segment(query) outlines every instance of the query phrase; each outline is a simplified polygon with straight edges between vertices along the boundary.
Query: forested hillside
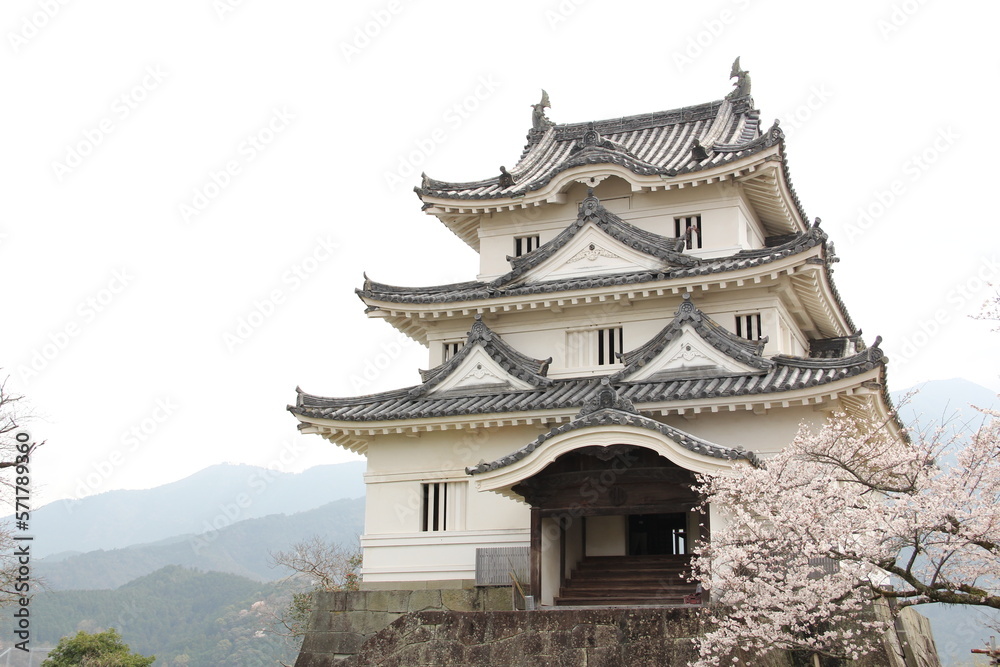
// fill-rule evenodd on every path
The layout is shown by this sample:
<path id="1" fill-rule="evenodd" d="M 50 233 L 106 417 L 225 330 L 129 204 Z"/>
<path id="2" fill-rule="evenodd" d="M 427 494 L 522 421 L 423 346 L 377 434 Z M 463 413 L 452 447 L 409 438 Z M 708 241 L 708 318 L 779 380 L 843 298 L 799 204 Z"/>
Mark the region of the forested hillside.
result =
<path id="1" fill-rule="evenodd" d="M 290 597 L 287 587 L 276 583 L 265 584 L 234 575 L 168 566 L 115 590 L 61 591 L 40 594 L 32 600 L 32 646 L 55 646 L 60 638 L 80 630 L 92 632 L 110 627 L 118 629 L 129 646 L 138 653 L 157 656 L 156 666 L 219 667 L 273 667 L 279 658 L 291 664 L 298 646 L 271 632 L 275 615 L 284 609 Z M 9 618 L 3 618 L 3 635 L 12 636 Z"/>

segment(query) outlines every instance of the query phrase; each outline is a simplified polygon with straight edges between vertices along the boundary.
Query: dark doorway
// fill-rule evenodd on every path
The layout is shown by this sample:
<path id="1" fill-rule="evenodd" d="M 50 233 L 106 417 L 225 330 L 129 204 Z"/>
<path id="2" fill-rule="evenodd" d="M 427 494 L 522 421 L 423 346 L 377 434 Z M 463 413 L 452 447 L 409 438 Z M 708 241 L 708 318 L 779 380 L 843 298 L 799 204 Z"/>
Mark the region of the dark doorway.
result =
<path id="1" fill-rule="evenodd" d="M 628 556 L 646 555 L 681 555 L 687 553 L 687 513 L 669 513 L 667 514 L 648 514 L 630 515 L 628 523 Z"/>

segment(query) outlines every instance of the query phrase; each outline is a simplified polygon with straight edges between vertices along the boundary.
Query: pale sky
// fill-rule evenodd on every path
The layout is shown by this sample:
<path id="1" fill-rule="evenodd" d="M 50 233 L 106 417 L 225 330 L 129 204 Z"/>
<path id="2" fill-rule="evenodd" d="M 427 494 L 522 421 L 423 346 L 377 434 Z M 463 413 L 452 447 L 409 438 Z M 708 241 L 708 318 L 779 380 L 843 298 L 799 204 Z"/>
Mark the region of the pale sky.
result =
<path id="1" fill-rule="evenodd" d="M 0 82 L 7 98 L 1 113 L 0 281 L 7 286 L 0 336 L 0 366 L 44 418 L 32 427 L 47 443 L 34 460 L 35 504 L 119 488 L 146 488 L 182 478 L 213 463 L 241 462 L 293 471 L 353 457 L 316 436 L 299 436 L 286 408 L 297 384 L 316 395 L 354 395 L 416 384 L 427 353 L 379 320 L 368 320 L 354 292 L 364 278 L 404 285 L 427 285 L 475 279 L 477 255 L 434 218 L 423 214 L 412 190 L 422 170 L 438 179 L 475 181 L 517 163 L 542 87 L 550 93 L 553 122 L 576 122 L 658 111 L 720 99 L 731 90 L 730 65 L 739 55 L 766 123 L 781 118 L 794 185 L 809 216 L 820 216 L 842 259 L 834 277 L 851 314 L 870 344 L 881 333 L 893 390 L 931 379 L 963 377 L 998 390 L 997 338 L 986 323 L 970 320 L 1000 275 L 994 177 L 997 52 L 993 45 L 1000 6 L 984 2 L 726 0 L 715 2 L 384 0 L 347 5 L 313 0 L 180 0 L 164 4 L 119 0 L 5 0 L 1 14 Z"/>

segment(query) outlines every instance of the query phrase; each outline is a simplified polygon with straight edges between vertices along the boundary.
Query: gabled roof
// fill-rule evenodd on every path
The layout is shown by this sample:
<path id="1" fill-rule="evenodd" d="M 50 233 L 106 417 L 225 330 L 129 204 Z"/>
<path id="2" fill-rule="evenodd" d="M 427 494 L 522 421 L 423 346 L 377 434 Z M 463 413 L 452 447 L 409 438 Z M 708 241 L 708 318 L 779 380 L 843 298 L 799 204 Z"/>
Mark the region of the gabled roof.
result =
<path id="1" fill-rule="evenodd" d="M 490 472 L 506 467 L 528 456 L 550 438 L 579 429 L 610 425 L 629 426 L 647 429 L 665 435 L 682 447 L 696 454 L 729 460 L 743 459 L 758 467 L 760 463 L 758 457 L 753 453 L 741 448 L 731 448 L 715 444 L 640 414 L 629 400 L 621 397 L 606 380 L 590 397 L 573 420 L 550 430 L 516 451 L 494 461 L 466 468 L 466 474 L 473 475 Z"/>
<path id="2" fill-rule="evenodd" d="M 512 183 L 504 175 L 472 182 L 450 182 L 424 177 L 421 186 L 414 189 L 421 198 L 476 200 L 515 198 L 544 187 L 557 175 L 574 167 L 590 164 L 615 164 L 643 176 L 661 175 L 671 177 L 716 167 L 776 145 L 781 139 L 780 131 L 761 133 L 759 111 L 753 109 L 752 97 L 747 96 L 737 99 L 726 99 L 683 108 L 605 120 L 555 125 L 531 131 L 521 159 L 510 172 Z"/>
<path id="3" fill-rule="evenodd" d="M 683 294 L 683 301 L 672 320 L 651 339 L 638 348 L 620 356 L 626 367 L 609 377 L 612 383 L 637 376 L 649 365 L 657 361 L 664 362 L 667 350 L 674 351 L 675 343 L 681 343 L 687 327 L 693 330 L 703 343 L 724 355 L 731 362 L 712 363 L 712 359 L 692 348 L 691 342 L 683 343 L 692 361 L 696 355 L 702 357 L 709 366 L 705 371 L 699 372 L 682 368 L 667 374 L 643 375 L 649 380 L 671 375 L 677 376 L 686 372 L 688 376 L 744 375 L 753 373 L 756 368 L 761 374 L 772 368 L 775 362 L 761 357 L 767 338 L 754 342 L 732 334 L 694 306 L 688 294 Z M 704 364 L 695 364 L 695 368 L 704 368 Z M 680 349 L 679 354 L 683 355 L 684 351 Z"/>
<path id="4" fill-rule="evenodd" d="M 673 240 L 647 232 L 618 219 L 621 225 L 613 222 L 617 217 L 605 211 L 608 221 L 603 224 L 628 243 L 637 243 L 643 251 L 652 256 L 662 256 L 664 261 L 676 264 L 659 270 L 644 270 L 617 274 L 570 278 L 520 284 L 519 280 L 532 267 L 551 256 L 561 245 L 554 245 L 559 237 L 522 257 L 524 263 L 515 263 L 512 271 L 490 282 L 473 281 L 428 287 L 407 287 L 384 284 L 365 278 L 364 287 L 355 291 L 367 305 L 372 306 L 374 302 L 401 303 L 445 303 L 574 290 L 611 285 L 625 285 L 693 276 L 703 276 L 756 267 L 807 251 L 824 243 L 828 236 L 815 226 L 804 232 L 788 235 L 789 240 L 777 246 L 751 250 L 742 250 L 730 256 L 710 259 L 699 259 L 671 250 Z M 567 234 L 567 239 L 572 237 L 571 229 L 581 224 L 579 220 L 559 235 Z M 537 253 L 538 260 L 531 259 Z"/>
<path id="5" fill-rule="evenodd" d="M 519 257 L 506 257 L 512 266 L 512 270 L 489 283 L 490 288 L 499 288 L 513 284 L 524 278 L 529 272 L 554 256 L 586 227 L 592 225 L 608 236 L 632 249 L 663 263 L 662 269 L 697 266 L 702 261 L 695 257 L 682 254 L 685 240 L 681 238 L 665 237 L 632 225 L 606 209 L 590 190 L 587 197 L 580 203 L 577 219 L 554 238 L 532 251 Z"/>
<path id="6" fill-rule="evenodd" d="M 297 390 L 296 405 L 287 407 L 291 412 L 304 418 L 360 423 L 538 411 L 562 410 L 581 407 L 593 394 L 598 380 L 592 377 L 548 379 L 545 385 L 526 390 L 484 390 L 467 392 L 457 395 L 450 393 L 435 394 L 416 387 L 364 396 L 341 398 L 320 397 Z M 887 360 L 878 346 L 880 338 L 873 347 L 847 358 L 811 359 L 777 355 L 768 371 L 750 375 L 659 379 L 637 382 L 625 380 L 618 383 L 620 396 L 636 405 L 659 406 L 668 403 L 701 400 L 723 399 L 744 404 L 740 398 L 782 393 L 832 384 L 884 366 Z M 780 405 L 781 397 L 774 398 Z"/>
<path id="7" fill-rule="evenodd" d="M 432 369 L 420 372 L 423 383 L 409 390 L 409 395 L 415 397 L 422 396 L 443 387 L 451 391 L 481 391 L 486 388 L 515 389 L 528 389 L 548 386 L 553 381 L 545 376 L 552 359 L 540 360 L 532 359 L 518 352 L 487 327 L 482 321 L 481 316 L 477 315 L 465 343 L 452 358 Z M 459 374 L 468 377 L 471 373 L 481 381 L 463 382 Z M 475 361 L 476 368 L 465 368 Z"/>

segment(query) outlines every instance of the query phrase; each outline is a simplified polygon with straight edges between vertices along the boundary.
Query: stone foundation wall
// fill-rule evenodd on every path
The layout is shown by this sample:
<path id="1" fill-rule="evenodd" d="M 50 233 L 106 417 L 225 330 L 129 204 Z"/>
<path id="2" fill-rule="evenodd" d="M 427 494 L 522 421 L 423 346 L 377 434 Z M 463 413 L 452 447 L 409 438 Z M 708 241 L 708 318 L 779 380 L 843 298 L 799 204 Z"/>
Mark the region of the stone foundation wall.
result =
<path id="1" fill-rule="evenodd" d="M 511 589 L 506 587 L 491 588 L 340 591 L 314 593 L 314 605 L 307 632 L 295 667 L 328 667 L 334 664 L 343 665 L 340 659 L 356 654 L 365 641 L 407 613 L 432 610 L 465 612 L 504 611 L 512 609 Z"/>
<path id="2" fill-rule="evenodd" d="M 696 658 L 693 640 L 704 629 L 695 609 L 682 607 L 594 608 L 549 608 L 528 612 L 511 610 L 510 588 L 469 589 L 368 591 L 317 593 L 308 631 L 295 667 L 475 667 L 632 667 L 686 665 Z M 905 634 L 892 630 L 872 641 L 881 648 L 858 662 L 823 660 L 822 667 L 939 667 L 927 622 L 916 613 L 904 613 Z M 812 658 L 774 651 L 766 656 L 742 656 L 743 663 L 760 667 L 800 667 L 812 665 Z"/>
<path id="3" fill-rule="evenodd" d="M 468 612 L 422 612 L 406 616 L 369 641 L 358 655 L 340 663 L 341 667 L 479 666 L 502 667 L 634 667 L 689 664 L 696 656 L 692 639 L 700 627 L 693 614 L 683 609 L 605 609 L 550 609 L 527 612 L 472 613 Z M 752 663 L 760 667 L 787 667 L 788 662 L 765 659 Z"/>

